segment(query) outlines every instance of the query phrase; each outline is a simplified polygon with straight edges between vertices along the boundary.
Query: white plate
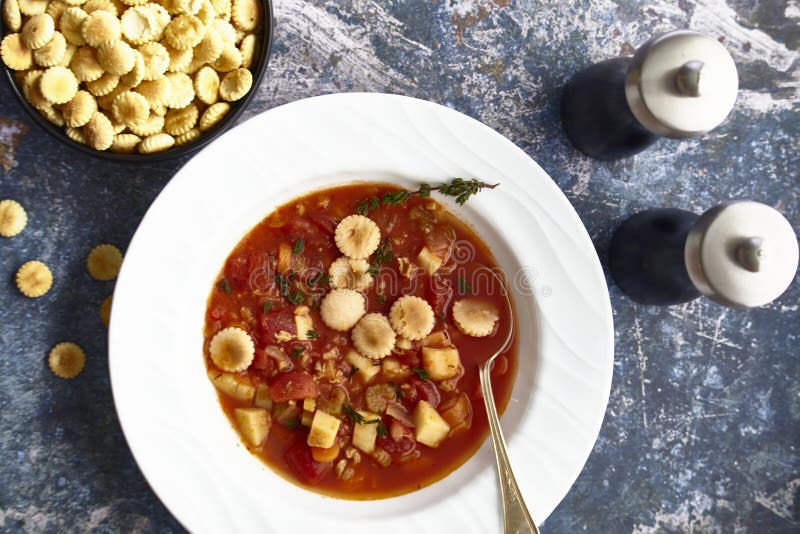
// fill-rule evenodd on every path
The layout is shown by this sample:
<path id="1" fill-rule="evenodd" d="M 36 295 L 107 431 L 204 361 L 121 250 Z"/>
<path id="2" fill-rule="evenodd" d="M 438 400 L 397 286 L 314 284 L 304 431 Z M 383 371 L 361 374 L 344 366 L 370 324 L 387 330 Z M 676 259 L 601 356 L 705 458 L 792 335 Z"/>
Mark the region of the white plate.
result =
<path id="1" fill-rule="evenodd" d="M 277 206 L 309 190 L 356 180 L 391 181 L 411 187 L 415 181 L 441 182 L 456 175 L 500 182 L 501 186 L 473 197 L 463 209 L 453 209 L 474 226 L 514 282 L 519 325 L 520 368 L 503 424 L 517 478 L 534 519 L 540 524 L 563 498 L 584 465 L 600 429 L 610 389 L 613 359 L 612 315 L 602 270 L 587 232 L 564 195 L 540 167 L 515 145 L 483 124 L 447 108 L 411 98 L 378 94 L 341 94 L 302 100 L 269 111 L 228 132 L 192 159 L 165 188 L 148 211 L 129 246 L 115 292 L 110 337 L 110 369 L 115 402 L 124 433 L 142 471 L 156 493 L 181 523 L 193 532 L 336 532 L 345 527 L 349 533 L 424 532 L 488 533 L 501 531 L 501 516 L 493 455 L 489 439 L 474 457 L 445 479 L 419 491 L 387 500 L 359 502 L 328 498 L 300 489 L 274 474 L 241 445 L 207 380 L 202 355 L 202 329 L 206 299 L 225 258 L 244 234 Z"/>

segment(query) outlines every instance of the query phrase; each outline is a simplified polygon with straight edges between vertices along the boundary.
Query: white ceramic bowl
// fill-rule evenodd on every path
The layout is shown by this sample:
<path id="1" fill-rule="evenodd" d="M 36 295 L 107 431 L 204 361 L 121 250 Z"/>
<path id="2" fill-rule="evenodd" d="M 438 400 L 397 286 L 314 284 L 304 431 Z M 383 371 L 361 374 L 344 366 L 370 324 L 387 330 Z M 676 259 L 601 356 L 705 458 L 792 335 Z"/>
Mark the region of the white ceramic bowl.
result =
<path id="1" fill-rule="evenodd" d="M 513 393 L 502 422 L 517 478 L 534 520 L 542 523 L 568 491 L 588 457 L 600 429 L 610 389 L 613 360 L 613 318 L 602 271 L 587 232 L 561 191 L 535 162 L 505 138 L 480 123 L 447 108 L 407 97 L 376 94 L 341 94 L 308 99 L 273 109 L 226 133 L 187 164 L 164 189 L 145 216 L 128 249 L 115 293 L 110 334 L 110 369 L 115 402 L 123 430 L 139 466 L 156 493 L 181 523 L 193 532 L 301 532 L 346 530 L 350 533 L 401 532 L 500 532 L 500 505 L 490 440 L 471 459 L 443 480 L 417 492 L 385 500 L 361 502 L 331 499 L 303 490 L 277 476 L 239 443 L 205 374 L 202 330 L 206 299 L 215 278 L 233 247 L 250 229 L 277 206 L 310 190 L 355 181 L 391 182 L 410 187 L 421 181 L 437 183 L 458 175 L 502 184 L 495 190 L 482 192 L 461 208 L 445 201 L 480 234 L 512 281 L 518 315 L 520 363 Z"/>

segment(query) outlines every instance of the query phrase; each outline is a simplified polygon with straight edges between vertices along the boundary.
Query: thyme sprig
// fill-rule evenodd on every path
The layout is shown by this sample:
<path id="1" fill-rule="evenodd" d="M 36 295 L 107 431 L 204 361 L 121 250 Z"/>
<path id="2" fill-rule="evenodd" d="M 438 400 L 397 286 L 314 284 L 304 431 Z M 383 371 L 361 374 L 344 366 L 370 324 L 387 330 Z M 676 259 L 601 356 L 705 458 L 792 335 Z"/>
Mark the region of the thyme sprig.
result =
<path id="1" fill-rule="evenodd" d="M 371 263 L 367 271 L 370 274 L 374 276 L 377 275 L 384 264 L 392 262 L 395 259 L 389 238 L 385 238 L 379 245 L 373 254 Z"/>
<path id="2" fill-rule="evenodd" d="M 378 209 L 382 205 L 397 205 L 403 203 L 413 196 L 421 198 L 426 198 L 430 196 L 432 191 L 437 191 L 444 196 L 453 197 L 458 205 L 462 205 L 472 196 L 485 188 L 493 189 L 500 184 L 491 184 L 475 179 L 452 178 L 445 183 L 435 186 L 425 183 L 421 184 L 420 188 L 414 191 L 404 190 L 388 192 L 379 197 L 375 196 L 361 200 L 357 206 L 357 212 L 362 215 L 366 215 L 371 211 Z"/>

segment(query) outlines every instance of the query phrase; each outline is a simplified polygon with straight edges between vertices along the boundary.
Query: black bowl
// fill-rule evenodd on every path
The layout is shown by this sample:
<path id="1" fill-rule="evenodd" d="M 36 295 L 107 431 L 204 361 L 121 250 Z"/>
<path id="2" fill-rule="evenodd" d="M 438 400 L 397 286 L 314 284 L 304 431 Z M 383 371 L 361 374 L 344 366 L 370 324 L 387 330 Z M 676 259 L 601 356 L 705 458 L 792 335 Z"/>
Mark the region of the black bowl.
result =
<path id="1" fill-rule="evenodd" d="M 150 162 L 166 160 L 186 155 L 198 150 L 217 138 L 234 123 L 254 96 L 265 74 L 272 46 L 274 18 L 271 0 L 261 0 L 263 7 L 263 17 L 261 35 L 262 39 L 258 49 L 255 70 L 253 74 L 253 85 L 248 94 L 238 101 L 231 103 L 231 110 L 213 129 L 204 133 L 196 140 L 188 144 L 152 154 L 119 154 L 108 151 L 98 151 L 86 145 L 74 141 L 67 137 L 64 127 L 59 127 L 49 122 L 25 98 L 15 80 L 13 71 L 0 62 L 12 91 L 16 96 L 23 108 L 35 123 L 63 143 L 85 154 L 106 160 L 122 162 Z M 1 17 L 0 20 L 0 40 L 4 36 L 6 31 Z"/>

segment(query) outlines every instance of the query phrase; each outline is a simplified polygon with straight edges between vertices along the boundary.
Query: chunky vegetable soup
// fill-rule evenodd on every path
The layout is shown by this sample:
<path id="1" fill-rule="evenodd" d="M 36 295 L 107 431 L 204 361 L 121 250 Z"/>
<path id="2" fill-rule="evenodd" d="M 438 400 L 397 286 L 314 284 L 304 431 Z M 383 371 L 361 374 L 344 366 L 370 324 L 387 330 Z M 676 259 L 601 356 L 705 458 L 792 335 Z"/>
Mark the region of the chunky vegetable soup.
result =
<path id="1" fill-rule="evenodd" d="M 479 385 L 478 367 L 500 344 L 507 331 L 509 319 L 493 256 L 472 230 L 430 197 L 430 189 L 411 193 L 390 185 L 358 184 L 317 191 L 278 208 L 246 235 L 231 253 L 211 292 L 206 313 L 205 352 L 209 379 L 216 386 L 223 409 L 251 452 L 288 480 L 319 493 L 350 499 L 377 499 L 406 493 L 437 481 L 464 463 L 484 441 L 488 428 Z M 492 381 L 499 410 L 503 410 L 510 395 L 517 366 L 515 344 L 495 364 Z"/>

